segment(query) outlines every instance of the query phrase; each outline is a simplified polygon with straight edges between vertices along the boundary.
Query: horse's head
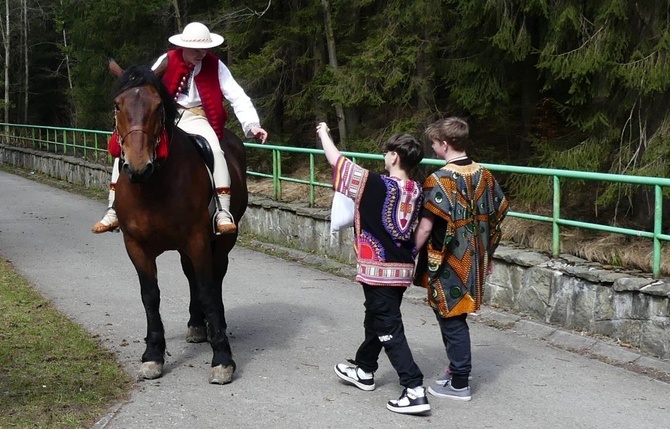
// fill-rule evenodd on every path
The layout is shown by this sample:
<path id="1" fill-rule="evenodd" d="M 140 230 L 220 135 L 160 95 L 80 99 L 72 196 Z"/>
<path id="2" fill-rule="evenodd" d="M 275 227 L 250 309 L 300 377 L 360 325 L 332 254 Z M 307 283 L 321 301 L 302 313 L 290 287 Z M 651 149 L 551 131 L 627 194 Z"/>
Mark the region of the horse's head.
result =
<path id="1" fill-rule="evenodd" d="M 109 64 L 109 69 L 118 79 L 114 94 L 115 131 L 122 150 L 122 171 L 134 182 L 141 182 L 147 180 L 152 174 L 155 168 L 156 149 L 162 133 L 167 125 L 172 126 L 176 113 L 173 100 L 170 98 L 160 80 L 166 68 L 162 66 L 154 72 L 147 66 L 131 66 L 125 71 L 112 59 Z"/>

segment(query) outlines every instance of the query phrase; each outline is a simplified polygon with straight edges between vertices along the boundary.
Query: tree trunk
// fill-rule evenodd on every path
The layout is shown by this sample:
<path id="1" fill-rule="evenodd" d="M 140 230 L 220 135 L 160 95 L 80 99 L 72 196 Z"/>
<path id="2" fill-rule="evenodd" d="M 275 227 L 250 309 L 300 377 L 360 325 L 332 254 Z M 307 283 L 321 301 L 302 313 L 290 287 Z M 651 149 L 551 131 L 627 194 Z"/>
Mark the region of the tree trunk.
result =
<path id="1" fill-rule="evenodd" d="M 29 71 L 28 36 L 28 28 L 29 24 L 28 21 L 27 0 L 22 0 L 23 33 L 24 64 L 24 92 L 23 115 L 23 123 L 28 123 L 29 85 Z"/>
<path id="2" fill-rule="evenodd" d="M 330 0 L 323 0 L 321 1 L 324 11 L 324 26 L 327 44 L 329 61 L 329 65 L 336 71 L 338 70 L 338 65 L 336 53 L 336 48 L 333 29 L 332 26 L 331 5 Z M 336 103 L 335 106 L 339 132 L 339 139 L 341 143 L 346 141 L 347 135 L 346 120 L 343 107 L 340 103 Z"/>
<path id="3" fill-rule="evenodd" d="M 68 83 L 69 92 L 68 93 L 70 108 L 72 109 L 71 114 L 71 120 L 73 124 L 78 125 L 78 115 L 76 103 L 74 102 L 73 95 L 73 85 L 71 69 L 70 61 L 70 57 L 68 53 L 68 44 L 66 30 L 63 24 L 62 34 L 63 42 L 63 46 L 65 54 L 65 61 Z M 62 0 L 60 0 L 61 10 L 63 7 Z"/>
<path id="4" fill-rule="evenodd" d="M 177 28 L 180 32 L 183 29 L 182 24 L 182 19 L 180 10 L 178 2 L 178 0 L 172 0 L 172 5 L 174 9 Z"/>
<path id="5" fill-rule="evenodd" d="M 5 5 L 6 6 L 5 11 L 6 12 L 4 40 L 5 55 L 4 72 L 4 82 L 5 86 L 4 91 L 4 122 L 7 123 L 9 122 L 9 108 L 10 104 L 9 95 L 9 76 L 10 54 L 10 15 L 9 0 L 6 0 Z"/>

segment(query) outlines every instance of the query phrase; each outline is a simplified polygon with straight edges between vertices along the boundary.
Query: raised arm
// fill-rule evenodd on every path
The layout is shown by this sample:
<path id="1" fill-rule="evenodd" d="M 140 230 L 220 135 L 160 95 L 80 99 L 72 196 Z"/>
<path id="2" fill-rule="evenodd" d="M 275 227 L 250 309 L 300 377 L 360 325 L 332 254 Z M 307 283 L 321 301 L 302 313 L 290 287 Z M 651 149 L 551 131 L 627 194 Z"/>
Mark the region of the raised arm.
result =
<path id="1" fill-rule="evenodd" d="M 335 166 L 337 162 L 341 155 L 339 151 L 336 147 L 329 134 L 329 128 L 325 122 L 320 122 L 316 128 L 317 134 L 321 141 L 326 157 L 328 161 L 331 166 Z"/>

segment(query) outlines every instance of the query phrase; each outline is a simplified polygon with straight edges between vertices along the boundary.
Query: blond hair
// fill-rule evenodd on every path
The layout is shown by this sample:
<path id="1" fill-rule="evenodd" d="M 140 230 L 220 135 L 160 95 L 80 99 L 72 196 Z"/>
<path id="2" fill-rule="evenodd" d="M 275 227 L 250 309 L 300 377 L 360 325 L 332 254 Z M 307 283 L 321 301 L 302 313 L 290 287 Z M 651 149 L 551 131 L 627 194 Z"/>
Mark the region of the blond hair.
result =
<path id="1" fill-rule="evenodd" d="M 465 151 L 469 142 L 469 125 L 464 119 L 457 117 L 449 117 L 447 118 L 441 119 L 429 125 L 424 133 L 424 134 L 430 141 L 435 140 L 446 142 L 456 150 L 461 151 Z"/>

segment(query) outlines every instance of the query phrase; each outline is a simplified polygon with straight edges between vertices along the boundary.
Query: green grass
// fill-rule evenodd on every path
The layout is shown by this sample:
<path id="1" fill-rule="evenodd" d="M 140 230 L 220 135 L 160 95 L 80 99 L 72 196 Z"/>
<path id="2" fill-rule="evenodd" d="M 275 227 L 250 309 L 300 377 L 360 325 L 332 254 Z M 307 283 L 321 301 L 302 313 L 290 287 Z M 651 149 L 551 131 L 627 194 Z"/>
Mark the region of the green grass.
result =
<path id="1" fill-rule="evenodd" d="M 113 353 L 101 347 L 93 336 L 61 314 L 26 281 L 17 274 L 6 260 L 0 258 L 0 428 L 79 428 L 90 427 L 105 414 L 111 405 L 127 397 L 134 384 L 132 378 L 119 365 Z"/>

